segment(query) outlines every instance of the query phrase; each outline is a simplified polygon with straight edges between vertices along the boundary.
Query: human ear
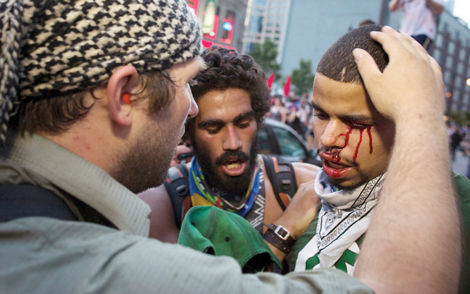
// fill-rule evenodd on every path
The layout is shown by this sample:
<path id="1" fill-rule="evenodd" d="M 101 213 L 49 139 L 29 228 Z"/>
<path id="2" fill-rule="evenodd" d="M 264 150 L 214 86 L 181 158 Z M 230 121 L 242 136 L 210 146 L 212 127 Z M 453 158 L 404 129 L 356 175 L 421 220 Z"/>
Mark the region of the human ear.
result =
<path id="1" fill-rule="evenodd" d="M 132 108 L 132 94 L 137 92 L 140 80 L 139 79 L 139 75 L 135 67 L 130 65 L 127 65 L 119 68 L 112 74 L 107 84 L 107 94 L 109 113 L 112 120 L 119 125 L 126 126 L 130 126 L 132 122 L 131 112 Z"/>

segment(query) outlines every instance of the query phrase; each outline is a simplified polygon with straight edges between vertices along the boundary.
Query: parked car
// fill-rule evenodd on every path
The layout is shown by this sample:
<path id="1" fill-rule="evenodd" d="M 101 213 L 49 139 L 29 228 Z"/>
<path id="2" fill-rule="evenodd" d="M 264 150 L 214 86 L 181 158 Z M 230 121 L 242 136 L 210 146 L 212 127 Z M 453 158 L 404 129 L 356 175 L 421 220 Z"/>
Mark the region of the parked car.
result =
<path id="1" fill-rule="evenodd" d="M 259 153 L 273 155 L 277 157 L 280 157 L 291 162 L 306 162 L 320 166 L 322 165 L 321 161 L 317 155 L 315 150 L 308 151 L 306 142 L 300 135 L 287 125 L 267 117 L 264 122 L 264 127 L 258 130 L 258 139 Z"/>

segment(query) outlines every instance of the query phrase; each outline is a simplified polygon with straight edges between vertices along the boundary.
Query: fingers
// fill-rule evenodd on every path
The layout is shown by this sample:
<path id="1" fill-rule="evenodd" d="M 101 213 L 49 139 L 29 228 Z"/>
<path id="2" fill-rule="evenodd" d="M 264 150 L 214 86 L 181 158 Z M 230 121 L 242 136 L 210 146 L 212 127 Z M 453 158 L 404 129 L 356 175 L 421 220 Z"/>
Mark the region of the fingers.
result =
<path id="1" fill-rule="evenodd" d="M 382 28 L 382 32 L 376 31 L 371 32 L 371 38 L 378 42 L 382 44 L 383 48 L 390 58 L 392 59 L 395 54 L 399 54 L 405 52 L 411 53 L 412 55 L 417 56 L 422 55 L 422 53 L 419 53 L 420 48 L 423 49 L 421 45 L 420 46 L 418 42 L 419 47 L 415 46 L 417 42 L 412 38 L 406 34 L 402 34 L 389 27 L 385 26 Z"/>
<path id="2" fill-rule="evenodd" d="M 376 63 L 372 57 L 369 53 L 362 49 L 357 48 L 353 50 L 353 55 L 358 68 L 360 74 L 367 86 L 366 80 L 370 80 L 371 77 L 376 76 L 381 74 L 381 73 Z"/>

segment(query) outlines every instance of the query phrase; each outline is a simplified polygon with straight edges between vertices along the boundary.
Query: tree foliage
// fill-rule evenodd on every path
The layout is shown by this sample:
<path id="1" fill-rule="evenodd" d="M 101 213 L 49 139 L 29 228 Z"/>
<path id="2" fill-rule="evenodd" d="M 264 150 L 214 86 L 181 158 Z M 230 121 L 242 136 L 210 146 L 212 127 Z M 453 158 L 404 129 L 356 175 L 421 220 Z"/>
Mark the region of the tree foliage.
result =
<path id="1" fill-rule="evenodd" d="M 469 112 L 461 111 L 449 111 L 448 114 L 449 118 L 460 126 L 469 124 L 470 122 L 470 114 Z"/>
<path id="2" fill-rule="evenodd" d="M 277 47 L 275 43 L 269 39 L 265 39 L 265 42 L 262 44 L 256 44 L 252 51 L 249 53 L 253 58 L 261 67 L 265 73 L 267 77 L 273 72 L 274 72 L 277 81 L 280 77 L 280 71 L 281 67 L 276 61 L 278 53 Z"/>
<path id="3" fill-rule="evenodd" d="M 291 78 L 291 82 L 294 87 L 295 93 L 298 95 L 302 95 L 312 90 L 313 85 L 314 75 L 311 69 L 311 60 L 305 60 L 301 59 L 299 64 L 300 68 L 292 70 Z"/>

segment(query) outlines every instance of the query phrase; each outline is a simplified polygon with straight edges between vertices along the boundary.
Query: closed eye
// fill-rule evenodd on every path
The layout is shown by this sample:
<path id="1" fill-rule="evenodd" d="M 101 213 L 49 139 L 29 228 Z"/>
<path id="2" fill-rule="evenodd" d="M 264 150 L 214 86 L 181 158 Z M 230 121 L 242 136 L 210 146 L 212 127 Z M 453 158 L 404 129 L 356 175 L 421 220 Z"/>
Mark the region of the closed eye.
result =
<path id="1" fill-rule="evenodd" d="M 320 112 L 316 112 L 315 111 L 314 116 L 321 120 L 325 120 L 329 118 L 329 116 L 324 113 Z"/>
<path id="2" fill-rule="evenodd" d="M 370 125 L 357 123 L 350 123 L 350 125 L 352 128 L 359 129 L 365 129 L 369 127 L 370 127 Z"/>
<path id="3" fill-rule="evenodd" d="M 206 129 L 209 134 L 217 134 L 220 130 L 222 128 L 218 127 L 211 127 L 213 128 L 208 128 Z"/>

